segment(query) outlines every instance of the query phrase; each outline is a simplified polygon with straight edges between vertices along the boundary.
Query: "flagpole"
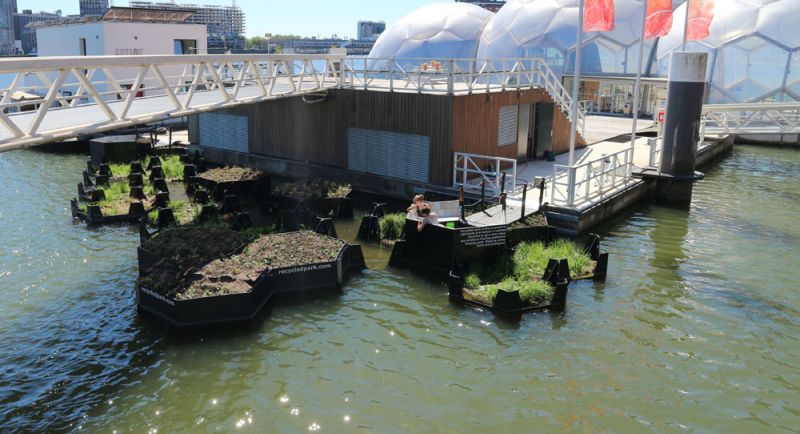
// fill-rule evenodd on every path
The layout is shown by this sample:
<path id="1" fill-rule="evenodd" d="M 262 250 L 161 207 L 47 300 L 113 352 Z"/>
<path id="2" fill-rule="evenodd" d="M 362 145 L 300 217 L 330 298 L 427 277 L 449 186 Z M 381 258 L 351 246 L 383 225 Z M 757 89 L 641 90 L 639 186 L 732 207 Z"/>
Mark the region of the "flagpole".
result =
<path id="1" fill-rule="evenodd" d="M 647 14 L 647 1 L 645 1 L 643 7 L 641 35 L 640 33 L 639 55 L 637 73 L 635 83 L 634 95 L 632 111 L 633 118 L 631 140 L 631 149 L 633 150 L 635 145 L 637 128 L 637 124 L 639 112 L 639 107 L 640 91 L 642 71 L 645 38 Z"/>
<path id="2" fill-rule="evenodd" d="M 572 126 L 570 133 L 569 154 L 568 165 L 573 166 L 578 123 L 579 87 L 581 78 L 582 60 L 582 54 L 584 15 L 584 0 L 579 0 L 578 15 L 578 26 L 574 74 L 573 79 L 571 120 Z"/>
<path id="3" fill-rule="evenodd" d="M 684 28 L 683 37 L 682 50 L 680 50 L 686 52 L 686 47 L 688 31 L 689 23 L 689 16 L 690 0 L 686 0 L 685 3 L 686 7 L 685 14 Z"/>

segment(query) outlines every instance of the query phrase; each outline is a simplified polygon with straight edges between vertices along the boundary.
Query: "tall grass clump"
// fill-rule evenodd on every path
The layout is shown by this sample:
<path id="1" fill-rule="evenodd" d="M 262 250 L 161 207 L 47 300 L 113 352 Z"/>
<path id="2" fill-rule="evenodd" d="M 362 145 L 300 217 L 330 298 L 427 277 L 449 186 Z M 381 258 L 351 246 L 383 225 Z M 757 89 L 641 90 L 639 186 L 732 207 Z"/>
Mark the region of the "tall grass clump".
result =
<path id="1" fill-rule="evenodd" d="M 123 177 L 127 178 L 130 174 L 130 163 L 109 163 L 109 166 L 114 177 Z"/>
<path id="2" fill-rule="evenodd" d="M 127 181 L 119 181 L 110 183 L 109 187 L 105 188 L 104 190 L 106 198 L 106 202 L 113 202 L 120 201 L 124 199 L 127 200 L 130 192 L 130 188 Z"/>
<path id="3" fill-rule="evenodd" d="M 401 237 L 406 218 L 405 214 L 399 213 L 392 213 L 384 216 L 379 222 L 380 238 L 386 240 L 397 240 Z"/>
<path id="4" fill-rule="evenodd" d="M 569 264 L 571 277 L 578 277 L 591 272 L 591 258 L 576 244 L 567 240 L 559 240 L 546 247 L 542 242 L 524 243 L 518 245 L 513 258 L 515 276 L 521 280 L 528 280 L 532 278 L 541 278 L 550 259 L 567 259 Z"/>
<path id="5" fill-rule="evenodd" d="M 161 158 L 161 166 L 164 173 L 165 179 L 180 179 L 183 177 L 184 165 L 180 160 L 180 157 L 177 155 L 168 155 Z"/>

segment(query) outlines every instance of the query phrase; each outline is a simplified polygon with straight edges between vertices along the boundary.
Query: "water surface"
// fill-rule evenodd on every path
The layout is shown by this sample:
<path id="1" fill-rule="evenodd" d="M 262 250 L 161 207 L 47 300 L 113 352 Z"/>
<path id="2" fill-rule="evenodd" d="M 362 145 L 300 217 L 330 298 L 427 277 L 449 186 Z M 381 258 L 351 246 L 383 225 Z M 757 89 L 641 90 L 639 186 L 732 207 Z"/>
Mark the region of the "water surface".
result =
<path id="1" fill-rule="evenodd" d="M 598 229 L 612 255 L 607 283 L 582 282 L 571 287 L 566 314 L 532 314 L 513 324 L 485 312 L 449 303 L 444 285 L 384 266 L 389 250 L 370 247 L 366 252 L 371 270 L 353 279 L 343 293 L 269 308 L 251 328 L 176 335 L 137 317 L 134 300 L 136 231 L 125 227 L 90 230 L 70 220 L 68 207 L 84 158 L 24 151 L 0 154 L 0 184 L 5 194 L 0 207 L 0 355 L 0 424 L 2 431 L 177 432 L 488 432 L 576 431 L 581 432 L 797 432 L 800 420 L 800 301 L 796 281 L 800 257 L 800 153 L 794 150 L 740 146 L 699 184 L 689 213 L 656 206 L 641 206 Z M 337 223 L 343 236 L 354 236 L 355 223 Z"/>

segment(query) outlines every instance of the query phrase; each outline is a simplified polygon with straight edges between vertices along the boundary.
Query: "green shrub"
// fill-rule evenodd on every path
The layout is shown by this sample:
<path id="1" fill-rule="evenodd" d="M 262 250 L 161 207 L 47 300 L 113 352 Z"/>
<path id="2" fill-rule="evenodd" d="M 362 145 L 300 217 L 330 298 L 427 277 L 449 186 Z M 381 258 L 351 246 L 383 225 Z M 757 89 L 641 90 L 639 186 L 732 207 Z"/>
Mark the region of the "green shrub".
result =
<path id="1" fill-rule="evenodd" d="M 380 238 L 386 240 L 398 240 L 402 235 L 403 228 L 405 224 L 406 215 L 402 213 L 392 213 L 384 216 L 379 222 Z"/>
<path id="2" fill-rule="evenodd" d="M 476 290 L 474 289 L 479 289 L 481 285 L 481 281 L 479 276 L 475 273 L 470 273 L 465 277 L 464 282 L 466 288 Z"/>

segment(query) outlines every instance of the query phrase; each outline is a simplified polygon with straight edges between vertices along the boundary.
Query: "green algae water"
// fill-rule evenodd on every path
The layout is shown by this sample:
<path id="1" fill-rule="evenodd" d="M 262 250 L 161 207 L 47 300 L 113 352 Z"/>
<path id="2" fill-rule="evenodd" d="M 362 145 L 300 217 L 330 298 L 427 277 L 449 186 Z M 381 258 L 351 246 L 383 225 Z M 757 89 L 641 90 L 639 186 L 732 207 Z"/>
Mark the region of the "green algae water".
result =
<path id="1" fill-rule="evenodd" d="M 353 278 L 344 292 L 270 307 L 251 327 L 175 335 L 136 316 L 133 291 L 138 234 L 127 227 L 91 229 L 71 221 L 68 206 L 84 163 L 82 157 L 19 151 L 0 154 L 0 315 L 0 432 L 33 431 L 140 432 L 373 432 L 377 433 L 486 432 L 796 432 L 800 426 L 800 224 L 800 154 L 797 150 L 739 146 L 698 184 L 689 213 L 656 206 L 640 206 L 598 229 L 612 258 L 606 283 L 581 282 L 571 287 L 565 314 L 532 314 L 513 324 L 485 312 L 449 303 L 445 286 L 386 266 L 389 250 L 372 247 L 365 251 L 371 270 Z M 342 236 L 354 238 L 356 222 L 337 222 Z"/>

